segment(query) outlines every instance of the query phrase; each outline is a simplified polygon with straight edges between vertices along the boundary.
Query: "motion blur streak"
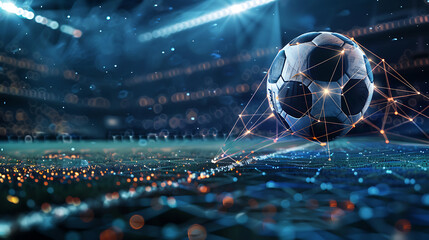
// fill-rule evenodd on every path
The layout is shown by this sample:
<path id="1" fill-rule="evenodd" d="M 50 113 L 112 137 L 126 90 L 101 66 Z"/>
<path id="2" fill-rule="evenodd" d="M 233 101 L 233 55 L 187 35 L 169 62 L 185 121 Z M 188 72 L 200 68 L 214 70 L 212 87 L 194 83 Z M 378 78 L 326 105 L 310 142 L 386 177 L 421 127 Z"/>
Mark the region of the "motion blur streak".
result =
<path id="1" fill-rule="evenodd" d="M 52 30 L 56 30 L 60 26 L 58 22 L 42 16 L 38 15 L 35 18 L 35 13 L 30 10 L 28 10 L 18 7 L 12 3 L 10 2 L 6 2 L 0 1 L 0 9 L 1 9 L 9 13 L 12 13 L 18 16 L 29 20 L 33 20 L 34 19 L 36 23 L 43 25 L 52 29 Z M 76 38 L 81 38 L 82 34 L 81 30 L 73 28 L 73 27 L 66 25 L 62 25 L 60 29 L 60 31 Z"/>
<path id="2" fill-rule="evenodd" d="M 9 2 L 4 2 L 0 1 L 0 8 L 7 12 L 15 14 L 18 16 L 31 20 L 34 18 L 34 13 L 30 11 L 26 10 L 25 10 L 14 5 L 13 3 Z"/>
<path id="3" fill-rule="evenodd" d="M 144 42 L 154 39 L 162 37 L 166 37 L 172 34 L 176 33 L 195 27 L 214 21 L 221 19 L 228 16 L 237 14 L 259 6 L 267 4 L 276 0 L 251 0 L 241 3 L 232 5 L 228 7 L 193 19 L 175 24 L 149 32 L 144 33 L 139 36 L 139 41 Z"/>

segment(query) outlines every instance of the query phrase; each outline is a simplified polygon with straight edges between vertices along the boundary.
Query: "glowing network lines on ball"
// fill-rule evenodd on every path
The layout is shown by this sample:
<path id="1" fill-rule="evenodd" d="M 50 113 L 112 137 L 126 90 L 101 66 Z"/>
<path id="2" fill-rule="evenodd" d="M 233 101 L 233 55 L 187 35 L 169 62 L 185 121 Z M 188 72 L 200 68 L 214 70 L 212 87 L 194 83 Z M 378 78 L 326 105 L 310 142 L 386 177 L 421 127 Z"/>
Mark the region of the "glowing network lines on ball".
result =
<path id="1" fill-rule="evenodd" d="M 56 21 L 40 15 L 35 15 L 35 14 L 32 10 L 22 8 L 17 6 L 11 2 L 6 2 L 0 1 L 0 9 L 1 9 L 9 13 L 15 14 L 19 17 L 29 20 L 33 20 L 37 23 L 43 25 L 52 29 L 52 30 L 56 30 L 59 28 L 61 32 L 72 36 L 76 38 L 80 38 L 82 35 L 82 31 L 71 26 L 64 24 L 60 26 L 60 24 Z"/>
<path id="2" fill-rule="evenodd" d="M 170 35 L 192 28 L 214 21 L 233 15 L 238 14 L 256 7 L 261 6 L 275 1 L 277 0 L 251 0 L 241 3 L 235 4 L 223 9 L 210 13 L 201 16 L 193 19 L 175 24 L 158 29 L 151 32 L 142 33 L 139 37 L 139 41 L 144 42 L 163 37 L 167 37 Z"/>
<path id="3" fill-rule="evenodd" d="M 381 77 L 377 78 L 372 87 L 374 96 L 368 104 L 368 110 L 365 115 L 361 113 L 356 115 L 351 121 L 345 121 L 341 123 L 333 122 L 325 116 L 329 110 L 323 107 L 317 110 L 317 114 L 313 112 L 309 117 L 312 121 L 306 129 L 318 127 L 320 131 L 327 133 L 314 137 L 301 133 L 304 128 L 296 127 L 296 122 L 286 123 L 279 118 L 268 103 L 272 100 L 269 94 L 260 103 L 256 102 L 254 97 L 260 93 L 259 91 L 264 84 L 270 84 L 270 73 L 275 66 L 275 60 L 270 70 L 261 81 L 235 122 L 217 156 L 212 160 L 213 164 L 223 160 L 230 160 L 237 164 L 256 157 L 264 149 L 289 136 L 296 136 L 323 147 L 327 154 L 327 160 L 331 160 L 332 155 L 330 143 L 333 139 L 328 138 L 329 130 L 327 125 L 331 124 L 337 127 L 334 132 L 348 131 L 355 128 L 357 124 L 368 124 L 369 133 L 378 135 L 384 138 L 384 143 L 389 144 L 391 138 L 409 139 L 414 142 L 429 144 L 429 136 L 422 126 L 423 122 L 429 118 L 429 106 L 423 106 L 419 109 L 408 104 L 407 99 L 412 98 L 420 98 L 428 102 L 429 97 L 425 95 L 408 81 L 383 59 L 351 38 L 349 44 L 353 45 L 355 49 L 359 49 L 364 52 L 368 59 L 365 64 L 367 71 L 358 71 L 350 76 L 348 88 L 346 83 L 337 88 L 332 87 L 333 81 L 329 80 L 325 87 L 321 87 L 311 92 L 304 92 L 292 96 L 288 96 L 284 98 L 302 98 L 316 96 L 316 101 L 330 101 L 336 95 L 343 98 L 341 104 L 343 109 L 353 113 L 353 107 L 347 99 L 347 93 L 367 79 L 367 75 L 372 77 L 372 72 L 379 70 L 384 73 Z M 306 81 L 309 86 L 316 82 L 305 72 L 328 61 L 323 59 L 319 59 L 313 65 L 301 70 L 297 82 L 304 86 Z M 334 75 L 336 69 L 341 69 L 339 73 L 342 77 L 345 71 L 340 68 L 344 52 L 340 51 L 338 55 L 339 59 L 329 75 Z M 312 111 L 315 103 L 303 110 L 298 109 L 294 106 L 288 106 L 299 115 L 303 116 Z M 261 129 L 267 121 L 271 121 L 270 129 L 274 126 L 271 120 L 276 118 L 275 133 Z M 415 131 L 419 136 L 399 131 L 405 126 L 414 127 Z M 242 148 L 243 144 L 237 144 L 244 139 L 248 140 L 246 149 Z M 318 48 L 327 49 L 322 46 L 314 45 Z M 283 97 L 276 101 L 286 101 Z M 361 90 L 357 89 L 355 93 L 360 94 Z M 316 114 L 323 117 L 317 119 Z M 259 139 L 254 141 L 249 139 Z"/>

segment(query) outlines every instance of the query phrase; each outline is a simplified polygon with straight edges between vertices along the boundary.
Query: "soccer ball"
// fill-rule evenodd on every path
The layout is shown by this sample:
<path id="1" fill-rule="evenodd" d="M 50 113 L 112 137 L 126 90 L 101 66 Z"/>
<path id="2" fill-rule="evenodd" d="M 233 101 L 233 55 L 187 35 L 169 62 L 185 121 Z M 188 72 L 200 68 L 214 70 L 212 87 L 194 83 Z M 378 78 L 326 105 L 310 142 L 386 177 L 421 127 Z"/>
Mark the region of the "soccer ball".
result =
<path id="1" fill-rule="evenodd" d="M 373 76 L 371 66 L 367 57 L 358 45 L 350 39 L 338 33 L 324 32 L 311 32 L 299 36 L 290 42 L 278 52 L 269 70 L 267 80 L 267 95 L 271 110 L 279 121 L 294 134 L 314 141 L 323 142 L 329 141 L 350 131 L 362 118 L 369 106 L 374 91 Z"/>

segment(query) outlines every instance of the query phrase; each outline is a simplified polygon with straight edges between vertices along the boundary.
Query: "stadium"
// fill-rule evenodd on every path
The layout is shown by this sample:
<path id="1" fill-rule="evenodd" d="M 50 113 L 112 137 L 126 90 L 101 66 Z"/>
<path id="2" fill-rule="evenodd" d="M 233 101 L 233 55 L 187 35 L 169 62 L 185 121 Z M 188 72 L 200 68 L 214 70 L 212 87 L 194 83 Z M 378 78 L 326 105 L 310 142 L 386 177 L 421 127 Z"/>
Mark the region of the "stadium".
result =
<path id="1" fill-rule="evenodd" d="M 428 158 L 429 144 L 429 98 L 427 74 L 429 70 L 429 2 L 425 0 L 396 1 L 380 0 L 345 1 L 234 0 L 184 1 L 158 0 L 107 0 L 87 1 L 34 0 L 30 1 L 0 1 L 0 238 L 13 239 L 119 240 L 124 239 L 188 239 L 192 240 L 259 239 L 429 239 L 429 211 Z"/>

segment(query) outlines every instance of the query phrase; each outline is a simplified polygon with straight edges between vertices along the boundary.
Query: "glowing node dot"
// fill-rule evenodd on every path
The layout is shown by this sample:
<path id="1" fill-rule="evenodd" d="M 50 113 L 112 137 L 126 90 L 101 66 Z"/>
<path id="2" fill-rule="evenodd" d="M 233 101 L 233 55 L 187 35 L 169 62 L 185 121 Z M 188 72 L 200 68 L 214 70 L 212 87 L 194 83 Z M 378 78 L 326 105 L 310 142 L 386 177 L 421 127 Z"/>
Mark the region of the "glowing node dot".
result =
<path id="1" fill-rule="evenodd" d="M 247 129 L 246 134 L 250 134 L 251 132 L 252 131 L 248 130 Z"/>
<path id="2" fill-rule="evenodd" d="M 344 54 L 345 52 L 345 50 L 343 50 L 342 49 L 341 54 Z"/>
<path id="3" fill-rule="evenodd" d="M 422 93 L 419 92 L 415 92 L 419 95 Z"/>
<path id="4" fill-rule="evenodd" d="M 323 142 L 319 144 L 322 146 L 326 146 L 326 143 Z"/>
<path id="5" fill-rule="evenodd" d="M 389 103 L 391 101 L 393 101 L 393 98 L 388 98 Z"/>
<path id="6" fill-rule="evenodd" d="M 385 140 L 385 143 L 388 144 L 389 142 L 389 140 Z"/>
<path id="7" fill-rule="evenodd" d="M 327 95 L 331 92 L 330 91 L 328 88 L 324 88 L 326 89 L 323 89 L 323 93 L 326 95 Z"/>
<path id="8" fill-rule="evenodd" d="M 385 59 L 382 59 L 383 62 L 385 62 Z"/>
<path id="9" fill-rule="evenodd" d="M 381 130 L 380 133 L 383 134 L 386 132 L 383 130 Z"/>
<path id="10" fill-rule="evenodd" d="M 393 113 L 396 115 L 398 115 L 398 112 L 396 111 Z"/>
<path id="11" fill-rule="evenodd" d="M 409 118 L 409 121 L 413 121 L 413 119 L 411 118 Z"/>

